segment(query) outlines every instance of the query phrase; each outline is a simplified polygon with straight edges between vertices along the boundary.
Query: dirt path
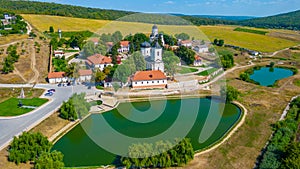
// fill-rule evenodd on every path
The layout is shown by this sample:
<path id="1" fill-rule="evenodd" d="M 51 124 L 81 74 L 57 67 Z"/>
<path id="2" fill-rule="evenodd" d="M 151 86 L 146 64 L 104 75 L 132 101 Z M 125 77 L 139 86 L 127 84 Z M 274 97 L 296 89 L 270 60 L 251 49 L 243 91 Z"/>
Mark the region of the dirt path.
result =
<path id="1" fill-rule="evenodd" d="M 32 46 L 30 50 L 31 56 L 31 68 L 34 73 L 34 77 L 33 75 L 32 79 L 29 80 L 28 83 L 38 83 L 39 73 L 39 72 L 36 68 L 36 59 L 35 50 L 33 46 Z"/>
<path id="2" fill-rule="evenodd" d="M 27 82 L 27 80 L 25 78 L 19 71 L 15 66 L 14 69 L 13 73 L 17 75 L 25 82 Z"/>
<path id="3" fill-rule="evenodd" d="M 268 56 L 272 57 L 278 54 L 278 53 L 291 49 L 289 48 L 291 47 L 287 48 L 277 51 L 270 55 Z M 297 46 L 292 46 L 295 47 L 299 47 L 300 45 L 295 45 Z"/>

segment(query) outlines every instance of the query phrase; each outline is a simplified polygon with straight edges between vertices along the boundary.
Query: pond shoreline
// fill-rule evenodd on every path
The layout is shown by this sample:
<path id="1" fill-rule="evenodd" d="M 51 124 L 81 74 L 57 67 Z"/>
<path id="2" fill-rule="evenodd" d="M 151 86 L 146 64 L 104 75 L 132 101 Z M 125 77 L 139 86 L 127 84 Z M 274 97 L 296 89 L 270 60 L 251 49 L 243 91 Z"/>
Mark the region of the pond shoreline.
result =
<path id="1" fill-rule="evenodd" d="M 217 148 L 230 138 L 238 129 L 244 122 L 247 114 L 247 109 L 241 104 L 237 102 L 231 102 L 240 109 L 240 115 L 237 120 L 220 139 L 208 147 L 207 148 L 195 151 L 195 157 L 196 157 L 202 154 L 207 153 Z M 79 124 L 85 119 L 89 117 L 93 113 L 89 113 L 87 116 L 80 120 L 75 121 L 68 124 L 68 127 L 65 127 L 59 131 L 60 133 L 55 135 L 59 136 L 54 139 L 54 145 L 61 138 Z M 201 97 L 193 95 L 186 96 L 182 97 L 181 95 L 176 95 L 178 96 L 166 97 L 156 97 L 152 100 L 161 100 L 162 98 L 167 99 L 177 99 L 200 98 L 208 98 L 208 96 L 203 96 Z M 148 99 L 146 98 L 131 98 L 127 100 L 120 100 L 121 103 L 136 102 L 148 101 Z M 104 112 L 95 113 L 98 114 L 109 112 L 107 111 L 102 111 Z M 94 166 L 92 167 L 96 167 L 98 166 Z"/>

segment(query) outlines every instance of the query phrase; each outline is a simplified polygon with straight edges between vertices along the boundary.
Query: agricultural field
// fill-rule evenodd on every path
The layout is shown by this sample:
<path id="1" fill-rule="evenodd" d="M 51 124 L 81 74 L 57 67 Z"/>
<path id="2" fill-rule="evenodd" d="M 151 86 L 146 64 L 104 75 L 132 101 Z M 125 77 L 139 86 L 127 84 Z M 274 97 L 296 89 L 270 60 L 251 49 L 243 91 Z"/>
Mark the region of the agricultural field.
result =
<path id="1" fill-rule="evenodd" d="M 41 32 L 48 31 L 50 26 L 53 26 L 55 30 L 61 29 L 63 31 L 84 31 L 86 30 L 100 34 L 105 33 L 113 33 L 118 30 L 121 31 L 124 36 L 129 34 L 140 33 L 150 34 L 153 24 L 138 23 L 132 22 L 112 21 L 102 20 L 86 19 L 65 17 L 55 16 L 41 15 L 37 15 L 23 14 L 24 19 L 25 19 Z M 173 34 L 171 35 L 178 34 L 184 32 L 188 33 L 192 39 L 193 36 L 196 39 L 203 39 L 208 40 L 206 36 L 195 26 L 177 26 L 163 25 L 159 25 L 159 30 L 167 34 Z"/>
<path id="2" fill-rule="evenodd" d="M 233 26 L 200 26 L 200 30 L 201 30 L 208 36 L 211 41 L 215 39 L 215 38 L 219 39 L 223 39 L 225 40 L 225 44 L 229 44 L 238 46 L 246 48 L 263 52 L 272 52 L 299 44 L 300 41 L 297 42 L 281 38 L 273 37 L 268 35 L 263 35 L 245 32 L 233 31 L 237 27 Z"/>
<path id="3" fill-rule="evenodd" d="M 263 52 L 272 52 L 289 47 L 297 45 L 300 41 L 300 36 L 299 39 L 296 37 L 292 40 L 290 36 L 299 36 L 295 32 L 291 31 L 275 30 L 266 30 L 262 29 L 252 28 L 245 27 L 245 28 L 254 30 L 270 32 L 265 35 L 257 34 L 246 32 L 233 31 L 238 26 L 202 26 L 198 27 L 192 26 L 177 26 L 163 25 L 159 25 L 159 30 L 165 33 L 174 35 L 183 32 L 185 32 L 196 39 L 203 39 L 212 41 L 216 38 L 220 39 L 224 39 L 226 44 L 230 44 L 246 48 Z M 55 30 L 60 29 L 63 31 L 81 31 L 88 30 L 99 34 L 106 33 L 112 33 L 118 30 L 122 32 L 123 35 L 133 34 L 139 32 L 147 34 L 150 34 L 152 24 L 138 23 L 130 22 L 112 21 L 88 19 L 75 18 L 55 16 L 41 15 L 37 15 L 23 14 L 22 16 L 28 21 L 35 27 L 39 30 L 43 32 L 49 30 L 49 26 L 53 26 Z M 285 35 L 289 35 L 289 37 L 285 37 Z"/>

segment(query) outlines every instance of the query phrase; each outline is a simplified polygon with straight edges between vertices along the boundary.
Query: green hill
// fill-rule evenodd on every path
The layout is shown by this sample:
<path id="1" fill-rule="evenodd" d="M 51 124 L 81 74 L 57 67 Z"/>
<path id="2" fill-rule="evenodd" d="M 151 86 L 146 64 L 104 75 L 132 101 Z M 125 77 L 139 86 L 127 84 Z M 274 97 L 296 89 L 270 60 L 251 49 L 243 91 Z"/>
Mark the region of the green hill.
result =
<path id="1" fill-rule="evenodd" d="M 128 17 L 122 18 L 127 15 L 135 14 L 135 12 L 126 11 L 110 10 L 94 8 L 90 8 L 70 5 L 66 5 L 54 3 L 40 2 L 33 1 L 7 0 L 0 0 L 0 12 L 12 12 L 20 14 L 37 14 L 48 15 L 63 16 L 81 18 L 91 19 L 110 20 L 115 20 L 120 18 L 124 21 L 136 22 L 151 23 L 159 24 L 164 25 L 188 25 L 192 23 L 196 25 L 205 25 L 228 24 L 233 24 L 233 21 L 228 21 L 217 19 L 202 18 L 189 16 L 180 16 L 189 22 L 179 19 L 174 17 L 176 16 L 171 16 L 160 14 L 140 14 L 133 17 Z"/>
<path id="2" fill-rule="evenodd" d="M 285 29 L 296 30 L 300 30 L 300 10 L 292 12 L 276 15 L 267 17 L 252 19 L 239 22 L 241 25 L 254 27 L 267 28 L 274 28 Z"/>

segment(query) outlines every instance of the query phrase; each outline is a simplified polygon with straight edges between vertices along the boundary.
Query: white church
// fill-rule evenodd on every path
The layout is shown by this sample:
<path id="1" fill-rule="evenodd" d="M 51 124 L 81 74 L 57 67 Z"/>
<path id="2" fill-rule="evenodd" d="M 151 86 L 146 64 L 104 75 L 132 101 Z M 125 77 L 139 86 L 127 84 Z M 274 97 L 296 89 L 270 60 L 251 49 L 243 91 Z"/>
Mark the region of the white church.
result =
<path id="1" fill-rule="evenodd" d="M 141 52 L 144 57 L 145 57 L 146 63 L 146 69 L 149 70 L 159 70 L 163 72 L 164 72 L 164 64 L 162 58 L 163 50 L 161 46 L 160 46 L 158 42 L 158 38 L 160 37 L 162 38 L 162 42 L 164 45 L 163 36 L 162 34 L 158 34 L 158 29 L 156 25 L 155 24 L 152 28 L 152 33 L 150 36 L 150 41 L 153 42 L 157 41 L 156 42 L 154 46 L 151 46 L 150 43 L 146 42 L 142 43 L 141 46 Z"/>

